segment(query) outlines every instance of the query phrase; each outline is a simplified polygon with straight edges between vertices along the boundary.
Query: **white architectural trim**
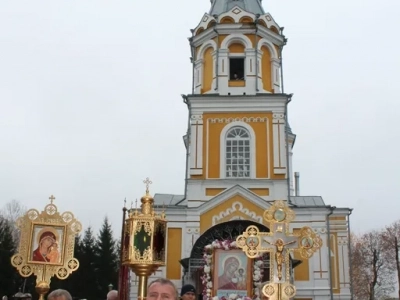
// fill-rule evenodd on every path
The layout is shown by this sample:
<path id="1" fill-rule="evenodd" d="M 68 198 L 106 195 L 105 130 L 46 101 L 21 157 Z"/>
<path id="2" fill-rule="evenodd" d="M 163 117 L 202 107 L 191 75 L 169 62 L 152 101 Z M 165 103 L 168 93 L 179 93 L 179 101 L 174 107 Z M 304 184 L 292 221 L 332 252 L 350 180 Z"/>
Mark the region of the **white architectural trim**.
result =
<path id="1" fill-rule="evenodd" d="M 235 201 L 232 205 L 233 206 L 229 207 L 224 211 L 222 211 L 217 215 L 212 216 L 212 224 L 213 226 L 220 223 L 221 220 L 230 215 L 234 214 L 234 212 L 238 211 L 246 215 L 251 219 L 261 224 L 263 223 L 263 216 L 257 215 L 255 211 L 250 211 L 249 209 L 244 207 L 243 205 L 244 204 L 239 201 Z M 241 219 L 240 217 L 236 216 L 232 216 L 229 220 L 234 220 Z"/>
<path id="2" fill-rule="evenodd" d="M 232 43 L 237 42 L 244 44 L 245 48 L 248 49 L 252 49 L 253 47 L 251 40 L 246 36 L 242 34 L 235 33 L 231 33 L 233 34 L 228 35 L 223 41 L 221 45 L 221 49 L 228 49 L 228 48 Z"/>
<path id="3" fill-rule="evenodd" d="M 203 174 L 203 150 L 202 152 L 203 146 L 203 116 L 200 114 L 192 114 L 190 122 L 191 129 L 190 142 L 190 175 L 199 175 Z"/>
<path id="4" fill-rule="evenodd" d="M 200 205 L 200 206 L 194 209 L 200 216 L 206 212 L 211 210 L 222 203 L 231 198 L 238 195 L 246 199 L 262 209 L 267 209 L 271 206 L 269 202 L 266 201 L 262 198 L 253 193 L 247 189 L 238 185 L 236 185 L 224 191 L 208 201 Z"/>
<path id="5" fill-rule="evenodd" d="M 226 164 L 226 149 L 225 144 L 227 132 L 234 127 L 243 127 L 249 132 L 250 136 L 250 178 L 255 178 L 256 170 L 255 171 L 256 166 L 255 161 L 256 150 L 255 143 L 256 137 L 253 127 L 241 120 L 239 121 L 234 121 L 229 123 L 225 126 L 221 132 L 220 137 L 220 178 L 226 178 L 225 170 Z M 262 119 L 264 118 L 259 118 Z"/>
<path id="6" fill-rule="evenodd" d="M 274 46 L 270 41 L 265 38 L 262 38 L 262 39 L 258 41 L 258 50 L 260 51 L 262 46 L 265 46 L 270 50 L 271 58 L 278 59 L 279 57 L 279 56 Z"/>
<path id="7" fill-rule="evenodd" d="M 200 48 L 198 52 L 197 57 L 199 59 L 203 59 L 204 54 L 205 50 L 211 46 L 215 52 L 216 49 L 217 51 L 217 45 L 215 41 L 213 40 L 209 40 L 203 44 Z"/>

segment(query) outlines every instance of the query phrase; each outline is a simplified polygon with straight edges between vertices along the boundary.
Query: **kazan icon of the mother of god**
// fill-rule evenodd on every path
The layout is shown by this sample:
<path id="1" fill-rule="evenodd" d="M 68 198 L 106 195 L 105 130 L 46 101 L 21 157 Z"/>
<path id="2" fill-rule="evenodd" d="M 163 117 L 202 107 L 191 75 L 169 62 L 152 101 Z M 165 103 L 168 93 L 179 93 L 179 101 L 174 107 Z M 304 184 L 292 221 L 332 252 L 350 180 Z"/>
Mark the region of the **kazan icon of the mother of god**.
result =
<path id="1" fill-rule="evenodd" d="M 51 227 L 44 227 L 37 233 L 35 237 L 37 244 L 36 248 L 32 254 L 32 261 L 38 262 L 51 263 L 55 264 L 60 263 L 61 257 L 59 249 L 59 234 L 57 230 Z"/>

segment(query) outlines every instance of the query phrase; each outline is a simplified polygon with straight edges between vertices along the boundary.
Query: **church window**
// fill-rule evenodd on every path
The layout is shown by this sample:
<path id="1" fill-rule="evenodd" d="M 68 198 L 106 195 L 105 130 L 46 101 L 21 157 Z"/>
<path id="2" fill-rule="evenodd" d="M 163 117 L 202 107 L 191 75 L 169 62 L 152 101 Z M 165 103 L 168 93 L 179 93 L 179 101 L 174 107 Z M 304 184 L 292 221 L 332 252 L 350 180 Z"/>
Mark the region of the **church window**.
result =
<path id="1" fill-rule="evenodd" d="M 234 57 L 236 58 L 230 58 L 229 61 L 230 80 L 244 80 L 244 58 L 242 57 L 238 57 L 240 58 Z"/>
<path id="2" fill-rule="evenodd" d="M 228 178 L 236 178 L 241 177 L 246 178 L 250 177 L 250 134 L 245 128 L 241 127 L 232 127 L 228 132 L 226 138 L 226 158 L 225 156 L 226 176 Z"/>

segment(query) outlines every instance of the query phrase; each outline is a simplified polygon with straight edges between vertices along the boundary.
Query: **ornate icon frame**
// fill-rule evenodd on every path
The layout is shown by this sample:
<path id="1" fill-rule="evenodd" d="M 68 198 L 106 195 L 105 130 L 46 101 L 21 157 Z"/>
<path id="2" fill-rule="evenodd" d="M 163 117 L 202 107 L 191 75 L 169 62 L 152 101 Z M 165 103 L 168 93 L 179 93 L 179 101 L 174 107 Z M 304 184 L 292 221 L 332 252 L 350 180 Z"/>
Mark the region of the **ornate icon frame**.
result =
<path id="1" fill-rule="evenodd" d="M 81 223 L 74 217 L 73 213 L 68 211 L 61 213 L 57 211 L 57 206 L 53 204 L 54 196 L 50 196 L 51 203 L 45 206 L 44 210 L 41 212 L 35 209 L 28 210 L 25 214 L 17 220 L 17 226 L 20 230 L 21 234 L 18 250 L 18 253 L 11 257 L 11 261 L 12 265 L 17 268 L 21 276 L 27 277 L 33 274 L 37 277 L 36 281 L 38 285 L 43 283 L 50 284 L 51 277 L 55 275 L 60 279 L 66 279 L 72 272 L 77 270 L 79 266 L 79 261 L 74 257 L 75 237 L 82 229 Z M 42 241 L 47 238 L 55 240 L 61 248 L 59 261 L 53 262 L 48 260 L 43 254 L 39 261 L 33 252 L 39 248 L 40 238 Z"/>

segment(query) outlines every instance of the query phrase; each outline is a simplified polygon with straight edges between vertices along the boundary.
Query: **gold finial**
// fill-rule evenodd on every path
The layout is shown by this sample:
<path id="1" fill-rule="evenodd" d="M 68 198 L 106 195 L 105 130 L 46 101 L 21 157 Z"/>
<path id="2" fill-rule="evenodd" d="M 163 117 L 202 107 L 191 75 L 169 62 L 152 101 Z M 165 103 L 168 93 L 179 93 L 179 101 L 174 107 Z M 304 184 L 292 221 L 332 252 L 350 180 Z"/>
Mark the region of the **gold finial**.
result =
<path id="1" fill-rule="evenodd" d="M 51 204 L 53 204 L 53 202 L 56 198 L 52 195 L 49 197 Z"/>
<path id="2" fill-rule="evenodd" d="M 125 196 L 124 203 L 124 208 L 126 208 L 126 198 Z"/>
<path id="3" fill-rule="evenodd" d="M 152 182 L 149 178 L 148 176 L 144 181 L 143 179 L 143 182 L 146 186 L 146 195 L 149 195 L 149 185 L 153 183 Z"/>

